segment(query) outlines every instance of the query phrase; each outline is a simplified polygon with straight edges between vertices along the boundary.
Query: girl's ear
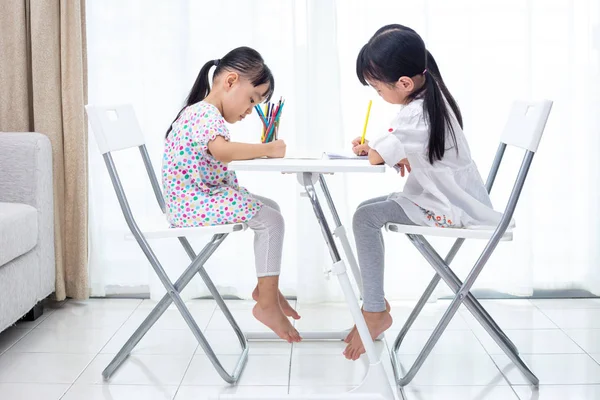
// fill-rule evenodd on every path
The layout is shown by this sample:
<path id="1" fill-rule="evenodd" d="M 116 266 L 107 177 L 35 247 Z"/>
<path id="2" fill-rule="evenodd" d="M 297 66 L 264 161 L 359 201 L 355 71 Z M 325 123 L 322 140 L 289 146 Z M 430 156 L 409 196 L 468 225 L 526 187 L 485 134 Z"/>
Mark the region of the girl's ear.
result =
<path id="1" fill-rule="evenodd" d="M 415 86 L 414 80 L 409 77 L 403 76 L 398 79 L 398 80 L 395 85 L 396 87 L 397 88 L 405 92 L 411 92 L 414 90 Z"/>
<path id="2" fill-rule="evenodd" d="M 239 76 L 238 73 L 234 72 L 229 72 L 226 76 L 224 80 L 225 85 L 225 89 L 227 90 L 231 89 L 234 84 L 239 80 Z"/>

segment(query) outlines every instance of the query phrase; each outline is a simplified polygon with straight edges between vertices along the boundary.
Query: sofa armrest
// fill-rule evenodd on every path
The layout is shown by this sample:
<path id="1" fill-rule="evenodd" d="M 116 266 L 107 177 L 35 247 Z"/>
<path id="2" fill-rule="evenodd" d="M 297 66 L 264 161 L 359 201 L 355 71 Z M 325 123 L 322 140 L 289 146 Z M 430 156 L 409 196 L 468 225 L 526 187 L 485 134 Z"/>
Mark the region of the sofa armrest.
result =
<path id="1" fill-rule="evenodd" d="M 30 205 L 40 210 L 44 208 L 48 210 L 48 200 L 52 206 L 53 191 L 52 186 L 52 152 L 49 139 L 44 135 L 37 133 L 0 133 L 0 202 L 21 203 Z"/>
<path id="2" fill-rule="evenodd" d="M 52 149 L 50 141 L 47 136 L 37 133 L 8 133 L 0 132 L 0 202 L 15 203 L 23 203 L 36 208 L 38 216 L 38 244 L 34 250 L 38 255 L 38 263 L 40 270 L 40 275 L 36 283 L 40 300 L 49 294 L 48 288 L 54 288 L 55 274 L 54 227 L 54 203 L 52 157 Z"/>

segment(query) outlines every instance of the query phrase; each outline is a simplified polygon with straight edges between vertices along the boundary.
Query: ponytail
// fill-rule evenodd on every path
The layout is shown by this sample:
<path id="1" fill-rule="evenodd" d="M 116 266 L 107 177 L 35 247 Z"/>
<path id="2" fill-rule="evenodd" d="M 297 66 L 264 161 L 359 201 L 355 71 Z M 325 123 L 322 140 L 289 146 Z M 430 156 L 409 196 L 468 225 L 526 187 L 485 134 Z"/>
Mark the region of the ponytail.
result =
<path id="1" fill-rule="evenodd" d="M 166 133 L 166 137 L 168 137 L 172 129 L 172 125 L 180 116 L 185 108 L 203 100 L 207 97 L 210 91 L 209 76 L 209 72 L 212 67 L 216 65 L 215 76 L 217 72 L 220 60 L 211 60 L 204 64 L 200 71 L 188 96 L 186 99 L 184 107 L 180 110 L 177 116 L 169 127 Z"/>
<path id="2" fill-rule="evenodd" d="M 449 132 L 453 142 L 453 146 L 456 146 L 456 136 L 452 126 L 450 114 L 442 91 L 434 75 L 426 69 L 424 72 L 425 84 L 420 94 L 424 99 L 424 108 L 428 118 L 430 133 L 428 147 L 428 159 L 431 164 L 443 158 L 446 148 L 446 133 Z"/>
<path id="3" fill-rule="evenodd" d="M 431 73 L 434 77 L 438 85 L 446 100 L 452 109 L 458 122 L 460 127 L 463 128 L 463 121 L 461 112 L 459 107 L 457 103 L 451 94 L 442 78 L 441 73 L 437 64 L 432 54 L 427 49 L 427 71 Z"/>

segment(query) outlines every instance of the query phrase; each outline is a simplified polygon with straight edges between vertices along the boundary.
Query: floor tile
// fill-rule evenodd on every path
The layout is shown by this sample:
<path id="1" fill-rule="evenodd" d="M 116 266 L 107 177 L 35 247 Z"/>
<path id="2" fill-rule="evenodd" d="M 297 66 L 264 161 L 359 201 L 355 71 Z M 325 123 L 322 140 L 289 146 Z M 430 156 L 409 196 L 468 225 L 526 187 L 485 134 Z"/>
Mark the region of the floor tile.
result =
<path id="1" fill-rule="evenodd" d="M 113 329 L 72 329 L 58 325 L 52 329 L 34 329 L 9 350 L 9 352 L 24 353 L 52 353 L 75 354 L 97 354 L 108 342 L 114 333 Z"/>
<path id="2" fill-rule="evenodd" d="M 600 399 L 600 385 L 541 385 L 538 389 L 528 385 L 526 386 L 513 386 L 514 391 L 516 392 L 521 400 L 591 400 Z"/>
<path id="3" fill-rule="evenodd" d="M 488 355 L 473 354 L 457 355 L 432 354 L 427 358 L 422 366 L 415 376 L 412 382 L 413 385 L 422 386 L 496 386 L 509 385 Z M 402 374 L 406 374 L 416 359 L 417 355 L 400 355 L 399 358 L 402 365 Z"/>
<path id="4" fill-rule="evenodd" d="M 584 352 L 569 336 L 559 329 L 550 329 L 548 330 L 505 330 L 505 332 L 518 349 L 520 354 L 576 354 Z M 499 347 L 487 332 L 482 328 L 474 330 L 475 334 L 481 342 L 489 354 L 504 354 L 503 350 Z"/>
<path id="5" fill-rule="evenodd" d="M 236 386 L 225 385 L 221 386 L 181 386 L 174 400 L 206 400 L 213 399 L 219 395 L 248 395 L 259 396 L 263 395 L 278 399 L 284 399 L 288 391 L 287 385 L 279 386 Z"/>
<path id="6" fill-rule="evenodd" d="M 0 382 L 11 383 L 59 383 L 63 384 L 72 383 L 93 359 L 94 355 L 34 353 L 5 353 L 0 358 Z"/>
<path id="7" fill-rule="evenodd" d="M 185 302 L 186 306 L 191 309 L 215 310 L 216 305 L 215 300 L 209 299 L 193 299 Z M 143 309 L 150 310 L 155 308 L 158 302 L 153 300 L 145 299 L 141 303 L 137 309 Z M 172 303 L 169 307 L 170 310 L 175 310 L 178 308 Z"/>
<path id="8" fill-rule="evenodd" d="M 446 309 L 438 306 L 434 307 L 427 307 L 427 304 L 412 325 L 410 329 L 421 330 L 433 330 L 438 324 L 445 312 Z M 409 316 L 411 311 L 402 309 L 402 310 L 392 308 L 391 314 L 393 318 L 393 323 L 391 329 L 397 331 L 401 330 Z M 468 330 L 469 327 L 463 318 L 461 313 L 457 312 L 448 325 L 447 330 Z"/>
<path id="9" fill-rule="evenodd" d="M 18 329 L 32 329 L 36 327 L 56 311 L 64 306 L 68 301 L 59 302 L 52 300 L 47 299 L 42 301 L 43 309 L 43 314 L 34 321 L 18 321 L 15 326 Z"/>
<path id="10" fill-rule="evenodd" d="M 91 298 L 87 300 L 73 300 L 71 299 L 65 302 L 62 308 L 67 309 L 76 308 L 81 309 L 86 308 L 101 309 L 108 310 L 112 309 L 135 310 L 144 300 L 138 299 L 103 298 Z"/>
<path id="11" fill-rule="evenodd" d="M 596 298 L 586 298 L 584 299 L 532 299 L 530 300 L 532 304 L 541 309 L 587 309 L 600 308 L 600 299 Z"/>
<path id="12" fill-rule="evenodd" d="M 189 329 L 185 330 L 168 330 L 151 328 L 135 347 L 131 354 L 138 355 L 138 354 L 157 355 L 176 355 L 191 356 L 196 350 L 198 343 L 194 335 Z M 124 327 L 117 332 L 101 351 L 102 354 L 114 354 L 118 352 L 131 336 L 135 330 Z"/>
<path id="13" fill-rule="evenodd" d="M 403 390 L 406 400 L 496 400 L 518 400 L 517 396 L 509 386 L 409 386 Z"/>
<path id="14" fill-rule="evenodd" d="M 309 340 L 293 344 L 293 355 L 328 355 L 341 356 L 347 345 L 344 341 L 307 341 Z M 386 345 L 384 341 L 375 341 L 375 346 L 377 353 L 387 357 L 387 353 L 383 353 L 387 351 Z"/>
<path id="15" fill-rule="evenodd" d="M 471 331 L 461 330 L 445 330 L 432 351 L 432 354 L 486 354 L 486 352 L 476 337 Z M 431 330 L 410 330 L 401 344 L 399 354 L 419 354 L 423 348 L 433 331 Z M 386 338 L 390 351 L 399 332 L 390 330 L 386 332 Z"/>
<path id="16" fill-rule="evenodd" d="M 14 326 L 8 328 L 0 333 L 0 354 L 1 354 L 10 348 L 16 343 L 32 331 L 29 329 L 18 329 Z"/>
<path id="17" fill-rule="evenodd" d="M 190 362 L 191 357 L 170 355 L 133 355 L 127 358 L 110 379 L 110 381 L 105 383 L 102 376 L 102 372 L 113 358 L 114 355 L 100 354 L 94 360 L 77 381 L 77 384 L 146 385 L 155 386 L 175 386 L 179 385 Z"/>
<path id="18" fill-rule="evenodd" d="M 290 386 L 289 391 L 290 395 L 313 395 L 322 394 L 326 395 L 341 394 L 349 392 L 353 390 L 356 386 L 351 385 L 333 386 L 323 386 L 306 385 L 302 386 Z M 399 395 L 395 386 L 390 386 L 392 392 L 397 400 L 403 400 Z"/>
<path id="19" fill-rule="evenodd" d="M 153 400 L 172 400 L 177 390 L 177 386 L 154 386 L 132 385 L 85 385 L 77 384 L 72 387 L 61 400 Z"/>
<path id="20" fill-rule="evenodd" d="M 296 321 L 295 327 L 301 332 L 304 331 L 341 331 L 351 328 L 354 324 L 352 316 L 346 305 L 342 303 L 325 303 L 317 305 L 313 304 L 307 305 L 303 305 L 299 304 L 297 308 L 298 313 L 301 315 L 301 319 Z"/>
<path id="21" fill-rule="evenodd" d="M 0 399 L 13 400 L 60 400 L 71 384 L 46 384 L 24 383 L 0 383 Z"/>
<path id="22" fill-rule="evenodd" d="M 287 385 L 289 374 L 290 356 L 276 355 L 256 355 L 248 358 L 248 362 L 240 379 L 237 385 L 244 386 L 282 386 Z M 206 355 L 196 355 L 194 358 L 186 374 L 182 384 L 188 386 L 199 386 L 204 385 L 209 386 L 220 385 L 224 382 Z M 232 373 L 234 366 L 238 360 L 238 356 L 223 355 L 218 358 L 228 373 Z"/>
<path id="23" fill-rule="evenodd" d="M 222 355 L 237 355 L 241 354 L 242 349 L 238 338 L 233 329 L 227 330 L 208 330 L 203 333 L 207 339 L 215 354 Z M 270 341 L 254 340 L 249 342 L 249 355 L 289 355 L 292 349 L 292 345 L 283 341 Z M 203 347 L 198 346 L 195 354 L 205 354 Z"/>
<path id="24" fill-rule="evenodd" d="M 557 329 L 557 326 L 541 311 L 537 308 L 531 305 L 521 305 L 513 307 L 496 303 L 492 305 L 483 303 L 486 310 L 503 330 L 512 329 Z M 467 322 L 470 327 L 475 329 L 481 327 L 479 323 L 468 310 L 463 310 L 461 314 Z"/>
<path id="25" fill-rule="evenodd" d="M 341 355 L 301 355 L 293 354 L 290 379 L 290 386 L 352 386 L 360 384 L 364 377 L 367 371 L 368 365 L 367 359 L 363 357 L 356 361 L 351 361 L 346 359 Z"/>
<path id="26" fill-rule="evenodd" d="M 558 326 L 563 329 L 600 329 L 600 309 L 544 309 L 543 312 Z"/>
<path id="27" fill-rule="evenodd" d="M 252 314 L 251 310 L 245 309 L 232 309 L 231 312 L 237 323 L 244 332 L 270 332 L 272 331 L 256 319 Z M 231 326 L 225 316 L 220 310 L 216 310 L 208 326 L 207 330 L 232 330 Z"/>
<path id="28" fill-rule="evenodd" d="M 600 329 L 569 329 L 564 331 L 567 335 L 577 343 L 585 352 L 590 353 L 600 353 Z"/>
<path id="29" fill-rule="evenodd" d="M 539 379 L 541 384 L 600 384 L 600 366 L 589 356 L 585 354 L 532 354 L 528 355 L 522 355 L 522 358 L 532 371 Z M 492 355 L 494 361 L 507 377 L 511 384 L 529 384 L 514 364 L 504 355 Z"/>
<path id="30" fill-rule="evenodd" d="M 100 308 L 81 306 L 70 307 L 65 305 L 65 308 L 58 309 L 50 315 L 35 328 L 38 329 L 55 329 L 59 328 L 68 329 L 112 329 L 115 331 L 124 324 L 127 319 L 132 315 L 133 310 L 120 308 Z"/>
<path id="31" fill-rule="evenodd" d="M 189 327 L 181 315 L 178 309 L 168 309 L 160 317 L 153 327 L 154 329 L 165 330 L 169 329 L 180 330 L 189 330 Z M 189 310 L 196 323 L 201 330 L 204 330 L 213 316 L 214 311 L 211 309 L 189 307 Z M 124 325 L 125 329 L 136 330 L 151 312 L 150 308 L 144 309 L 136 309 Z"/>

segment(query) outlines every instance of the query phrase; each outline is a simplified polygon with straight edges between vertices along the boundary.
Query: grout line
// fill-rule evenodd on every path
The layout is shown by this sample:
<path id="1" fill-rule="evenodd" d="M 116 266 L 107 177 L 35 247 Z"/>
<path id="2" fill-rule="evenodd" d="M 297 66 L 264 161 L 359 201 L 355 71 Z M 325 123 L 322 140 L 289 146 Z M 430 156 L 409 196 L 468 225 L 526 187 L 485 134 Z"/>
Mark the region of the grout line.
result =
<path id="1" fill-rule="evenodd" d="M 187 366 L 183 374 L 179 384 L 172 399 L 173 400 L 176 398 L 183 384 L 183 382 L 191 366 L 191 364 L 196 356 L 196 353 L 200 344 L 196 344 L 196 348 L 192 354 Z"/>
<path id="2" fill-rule="evenodd" d="M 553 322 L 558 328 L 561 332 L 567 336 L 573 343 L 583 351 L 585 355 L 586 355 L 594 362 L 600 366 L 600 361 L 597 360 L 571 337 L 567 332 L 554 321 L 552 319 L 552 318 L 545 313 L 544 310 L 536 306 L 540 312 Z M 571 328 L 573 329 L 588 330 L 585 328 Z M 590 328 L 589 330 L 594 330 L 594 328 Z"/>
<path id="3" fill-rule="evenodd" d="M 291 377 L 292 367 L 293 355 L 295 346 L 295 342 L 291 344 L 290 353 L 290 358 L 289 362 L 288 375 L 287 393 L 289 396 L 291 389 Z M 294 299 L 294 305 L 293 307 L 297 312 L 298 308 L 298 303 L 297 298 L 295 301 Z M 296 324 L 298 320 L 293 320 L 293 327 L 296 328 Z"/>
<path id="4" fill-rule="evenodd" d="M 115 331 L 113 335 L 109 338 L 105 344 L 96 354 L 86 366 L 82 370 L 73 381 L 65 392 L 59 399 L 59 400 L 63 399 L 66 395 L 72 388 L 77 381 L 90 366 L 98 357 L 102 351 L 108 344 L 116 335 L 119 331 L 131 317 L 140 306 L 143 302 L 141 300 L 140 303 L 132 310 L 130 314 L 125 320 Z"/>
<path id="5" fill-rule="evenodd" d="M 6 353 L 20 342 L 27 336 L 31 334 L 34 330 L 38 328 L 41 323 L 42 323 L 52 315 L 56 312 L 56 310 L 60 309 L 66 304 L 68 300 L 66 300 L 62 302 L 61 301 L 59 306 L 55 308 L 52 312 L 46 314 L 46 317 L 40 321 L 35 325 L 29 329 L 17 328 L 17 323 L 16 323 L 8 328 L 15 327 L 13 328 L 17 330 L 26 331 L 26 333 L 11 345 L 4 350 L 5 351 L 0 352 L 0 357 Z M 57 303 L 59 302 L 54 302 Z"/>

